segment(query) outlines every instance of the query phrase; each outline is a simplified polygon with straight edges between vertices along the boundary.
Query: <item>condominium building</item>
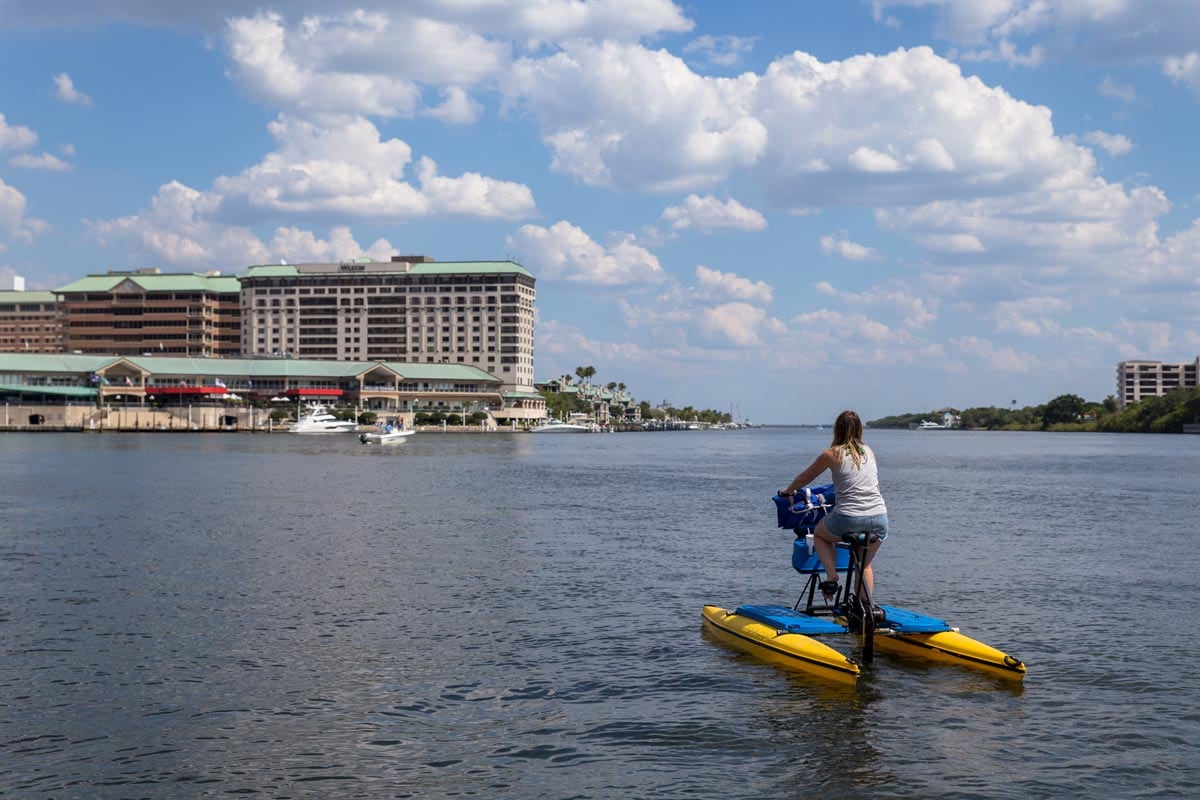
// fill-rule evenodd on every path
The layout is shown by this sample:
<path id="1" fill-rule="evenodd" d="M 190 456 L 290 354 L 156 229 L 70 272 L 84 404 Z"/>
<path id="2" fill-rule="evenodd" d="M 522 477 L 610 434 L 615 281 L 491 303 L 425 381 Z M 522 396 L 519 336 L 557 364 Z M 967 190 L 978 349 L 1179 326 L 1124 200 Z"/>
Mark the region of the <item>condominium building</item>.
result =
<path id="1" fill-rule="evenodd" d="M 62 353 L 63 345 L 55 293 L 44 291 L 0 290 L 0 352 L 49 353 Z"/>
<path id="2" fill-rule="evenodd" d="M 248 356 L 338 360 L 460 364 L 479 368 L 501 379 L 504 391 L 527 392 L 533 391 L 533 330 L 535 291 L 533 275 L 515 262 L 435 262 L 425 256 L 397 256 L 384 263 L 366 259 L 333 263 L 253 266 L 241 275 L 241 351 Z"/>
<path id="3" fill-rule="evenodd" d="M 1138 402 L 1145 398 L 1160 396 L 1171 390 L 1179 388 L 1195 388 L 1198 384 L 1197 378 L 1200 371 L 1200 356 L 1194 362 L 1172 363 L 1139 360 L 1123 361 L 1117 365 L 1117 398 L 1119 407 L 1123 408 L 1129 404 Z"/>
<path id="4" fill-rule="evenodd" d="M 91 275 L 55 290 L 58 296 L 64 348 L 67 352 L 91 354 L 139 355 L 146 353 L 207 357 L 239 356 L 241 340 L 239 314 L 240 283 L 236 277 L 223 277 L 217 272 L 178 274 L 163 274 L 157 269 Z"/>

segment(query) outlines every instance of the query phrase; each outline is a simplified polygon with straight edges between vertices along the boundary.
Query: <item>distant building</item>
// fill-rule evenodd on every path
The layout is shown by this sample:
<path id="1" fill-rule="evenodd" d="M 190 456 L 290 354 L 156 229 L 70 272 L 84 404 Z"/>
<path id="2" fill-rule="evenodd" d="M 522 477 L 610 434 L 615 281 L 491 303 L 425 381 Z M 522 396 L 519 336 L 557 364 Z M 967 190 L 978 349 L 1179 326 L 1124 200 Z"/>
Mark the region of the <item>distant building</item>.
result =
<path id="1" fill-rule="evenodd" d="M 147 353 L 194 357 L 236 357 L 240 352 L 239 282 L 236 277 L 222 277 L 219 272 L 164 274 L 157 269 L 91 275 L 55 290 L 59 299 L 64 351 L 86 354 L 141 355 Z"/>
<path id="2" fill-rule="evenodd" d="M 1200 356 L 1194 362 L 1174 363 L 1140 360 L 1123 361 L 1117 364 L 1117 390 L 1116 397 L 1120 409 L 1148 397 L 1157 397 L 1177 388 L 1195 388 L 1198 384 L 1197 377 L 1200 370 Z"/>
<path id="3" fill-rule="evenodd" d="M 63 343 L 55 293 L 45 291 L 23 291 L 24 280 L 17 276 L 9 276 L 8 284 L 21 287 L 14 290 L 0 290 L 0 352 L 47 353 L 57 353 L 63 351 Z"/>
<path id="4" fill-rule="evenodd" d="M 455 364 L 480 368 L 502 379 L 505 392 L 533 392 L 533 335 L 535 278 L 515 262 L 435 262 L 424 256 L 398 256 L 385 263 L 364 259 L 335 263 L 253 266 L 241 275 L 242 354 L 248 356 L 288 356 L 311 359 L 351 361 L 373 360 Z"/>

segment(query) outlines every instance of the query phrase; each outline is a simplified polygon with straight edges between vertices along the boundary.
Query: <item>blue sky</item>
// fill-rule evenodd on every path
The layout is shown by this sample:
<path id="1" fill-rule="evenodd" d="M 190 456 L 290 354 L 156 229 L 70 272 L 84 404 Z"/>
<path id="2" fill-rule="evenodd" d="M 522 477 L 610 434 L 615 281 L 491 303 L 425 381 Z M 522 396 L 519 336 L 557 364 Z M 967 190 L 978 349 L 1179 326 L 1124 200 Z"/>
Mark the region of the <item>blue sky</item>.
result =
<path id="1" fill-rule="evenodd" d="M 1200 353 L 1200 163 L 1191 154 L 1200 136 L 1200 14 L 1181 0 L 876 0 L 872 2 L 671 2 L 667 0 L 419 0 L 360 3 L 303 0 L 272 6 L 240 0 L 187 3 L 0 0 L 0 272 L 25 276 L 28 288 L 54 288 L 87 273 L 145 267 L 237 273 L 252 264 L 425 253 L 441 261 L 515 258 L 539 277 L 535 369 L 540 379 L 593 364 L 600 382 L 623 381 L 639 399 L 729 409 L 758 422 L 825 422 L 847 406 L 869 417 L 945 406 L 1035 404 L 1069 391 L 1097 401 L 1115 391 L 1115 363 L 1123 359 L 1192 360 Z"/>

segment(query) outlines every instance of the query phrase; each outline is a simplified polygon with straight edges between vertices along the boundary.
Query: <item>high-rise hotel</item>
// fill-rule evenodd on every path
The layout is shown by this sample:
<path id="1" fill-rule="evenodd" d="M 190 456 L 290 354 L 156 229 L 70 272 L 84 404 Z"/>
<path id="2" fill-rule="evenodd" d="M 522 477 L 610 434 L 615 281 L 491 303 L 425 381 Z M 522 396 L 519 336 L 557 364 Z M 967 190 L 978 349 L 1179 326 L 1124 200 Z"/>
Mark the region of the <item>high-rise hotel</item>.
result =
<path id="1" fill-rule="evenodd" d="M 385 263 L 362 259 L 337 263 L 253 266 L 238 276 L 241 283 L 241 350 L 244 356 L 283 356 L 313 359 L 464 364 L 484 370 L 503 380 L 503 391 L 533 391 L 533 330 L 535 291 L 533 275 L 515 262 L 435 262 L 425 256 L 398 256 Z"/>

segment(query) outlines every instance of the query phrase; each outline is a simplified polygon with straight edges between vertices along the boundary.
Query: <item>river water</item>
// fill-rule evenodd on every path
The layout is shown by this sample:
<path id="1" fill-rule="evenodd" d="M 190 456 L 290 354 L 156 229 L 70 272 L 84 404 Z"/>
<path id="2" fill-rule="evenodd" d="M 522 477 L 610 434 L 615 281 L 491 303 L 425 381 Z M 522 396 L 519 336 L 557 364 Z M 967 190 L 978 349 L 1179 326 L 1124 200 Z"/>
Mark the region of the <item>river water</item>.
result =
<path id="1" fill-rule="evenodd" d="M 802 582 L 789 565 L 792 533 L 775 528 L 771 496 L 828 443 L 828 431 L 760 430 L 569 436 L 420 434 L 396 447 L 360 446 L 353 436 L 150 434 L 5 434 L 0 447 L 0 795 L 23 798 L 360 797 L 680 798 L 845 797 L 1192 797 L 1200 793 L 1200 677 L 1195 650 L 1200 617 L 1197 544 L 1200 436 L 870 431 L 894 530 L 877 560 L 877 599 L 944 617 L 968 634 L 1024 659 L 1030 672 L 1022 685 L 952 666 L 917 663 L 882 654 L 854 689 L 833 687 L 724 648 L 701 633 L 703 604 L 794 603 Z"/>

